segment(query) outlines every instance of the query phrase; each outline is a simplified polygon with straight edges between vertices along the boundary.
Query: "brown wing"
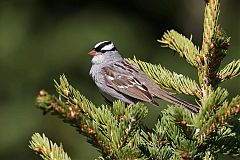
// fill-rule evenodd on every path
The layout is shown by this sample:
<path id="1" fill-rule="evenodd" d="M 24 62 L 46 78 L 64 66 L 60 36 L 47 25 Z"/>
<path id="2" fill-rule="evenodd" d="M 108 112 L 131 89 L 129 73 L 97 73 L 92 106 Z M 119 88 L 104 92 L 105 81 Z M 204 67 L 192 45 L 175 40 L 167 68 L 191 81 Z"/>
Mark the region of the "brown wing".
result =
<path id="1" fill-rule="evenodd" d="M 148 89 L 144 84 L 140 82 L 133 76 L 135 71 L 128 67 L 127 69 L 126 66 L 122 66 L 125 64 L 120 62 L 109 66 L 103 68 L 103 69 L 105 81 L 108 86 L 119 92 L 123 94 L 139 100 L 144 101 L 150 102 L 156 104 L 153 100 L 153 98 L 151 94 L 149 93 Z M 128 71 L 131 70 L 131 73 Z"/>

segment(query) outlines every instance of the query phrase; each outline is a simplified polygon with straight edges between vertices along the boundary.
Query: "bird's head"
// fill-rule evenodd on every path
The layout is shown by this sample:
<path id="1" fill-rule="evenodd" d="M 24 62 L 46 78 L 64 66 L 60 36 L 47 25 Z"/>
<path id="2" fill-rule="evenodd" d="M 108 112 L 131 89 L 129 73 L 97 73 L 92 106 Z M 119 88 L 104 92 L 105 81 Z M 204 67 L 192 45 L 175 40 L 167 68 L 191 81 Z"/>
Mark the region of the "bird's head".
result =
<path id="1" fill-rule="evenodd" d="M 122 59 L 122 58 L 118 51 L 114 45 L 111 41 L 102 41 L 98 43 L 97 43 L 92 50 L 88 53 L 92 58 L 92 60 L 91 60 L 93 64 L 97 64 L 108 63 L 117 61 Z"/>

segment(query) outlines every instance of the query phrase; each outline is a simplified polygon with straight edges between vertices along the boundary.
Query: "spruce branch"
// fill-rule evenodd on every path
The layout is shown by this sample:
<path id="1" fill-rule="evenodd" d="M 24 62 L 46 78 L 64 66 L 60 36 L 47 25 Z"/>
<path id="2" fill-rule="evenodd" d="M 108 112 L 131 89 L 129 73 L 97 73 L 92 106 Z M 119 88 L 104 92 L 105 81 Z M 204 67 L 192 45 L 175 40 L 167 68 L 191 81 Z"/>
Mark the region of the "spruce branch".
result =
<path id="1" fill-rule="evenodd" d="M 154 81 L 162 87 L 166 88 L 167 89 L 172 89 L 177 91 L 178 92 L 190 95 L 193 95 L 199 98 L 201 97 L 201 92 L 200 88 L 196 82 L 190 78 L 174 72 L 172 72 L 164 68 L 160 65 L 154 65 L 150 63 L 145 62 L 138 60 L 134 57 L 133 59 L 127 59 L 129 62 L 133 64 L 139 68 L 149 76 L 149 78 L 153 79 Z"/>
<path id="2" fill-rule="evenodd" d="M 196 141 L 195 134 L 194 116 L 186 109 L 173 106 L 170 107 L 162 111 L 158 121 L 155 128 L 152 132 L 148 134 L 148 138 L 146 138 L 145 145 L 149 154 L 149 159 L 192 159 L 195 157 L 198 150 L 197 139 Z"/>
<path id="3" fill-rule="evenodd" d="M 216 128 L 225 123 L 231 118 L 233 117 L 240 112 L 240 96 L 236 96 L 236 97 L 232 99 L 232 101 L 228 104 L 227 102 L 223 103 L 223 105 L 219 107 L 219 108 L 213 116 L 208 121 L 206 125 L 207 126 L 205 131 L 206 135 L 207 135 L 214 131 Z"/>
<path id="4" fill-rule="evenodd" d="M 210 95 L 210 97 L 206 103 L 208 109 L 205 112 L 204 108 L 199 114 L 196 120 L 196 125 L 200 130 L 200 131 L 204 137 L 204 139 L 199 140 L 201 141 L 205 139 L 207 140 L 207 139 L 212 136 L 210 135 L 215 133 L 219 126 L 226 125 L 226 124 L 229 120 L 229 119 L 234 117 L 234 116 L 240 112 L 240 96 L 235 96 L 229 104 L 226 100 L 227 92 L 223 89 L 219 89 Z M 210 104 L 215 104 L 213 105 Z"/>
<path id="5" fill-rule="evenodd" d="M 50 140 L 43 134 L 42 136 L 38 133 L 34 133 L 31 140 L 29 143 L 30 143 L 29 147 L 37 154 L 38 154 L 45 160 L 71 160 L 71 159 L 63 149 L 62 145 L 61 143 L 59 147 L 56 143 L 54 143 Z"/>
<path id="6" fill-rule="evenodd" d="M 203 39 L 201 53 L 202 54 L 206 55 L 210 52 L 208 52 L 211 47 L 211 45 L 214 33 L 217 25 L 219 13 L 219 8 L 220 4 L 219 0 L 209 0 L 207 1 L 206 1 L 204 17 L 204 21 L 203 30 L 204 28 L 203 35 Z"/>
<path id="7" fill-rule="evenodd" d="M 209 50 L 209 54 L 207 58 L 207 66 L 205 66 L 209 69 L 206 72 L 205 81 L 207 85 L 211 85 L 214 88 L 216 88 L 219 82 L 219 78 L 217 74 L 218 71 L 220 66 L 223 59 L 226 55 L 229 44 L 230 39 L 218 25 L 215 30 L 212 42 L 211 47 Z"/>
<path id="8" fill-rule="evenodd" d="M 217 73 L 219 80 L 220 81 L 222 82 L 228 79 L 231 79 L 240 75 L 240 60 L 233 60 L 232 62 L 227 65 L 221 70 Z"/>
<path id="9" fill-rule="evenodd" d="M 93 119 L 95 117 L 92 117 L 95 112 L 96 114 L 96 106 L 79 92 L 79 91 L 73 88 L 69 83 L 65 76 L 66 75 L 62 75 L 61 77 L 60 75 L 60 80 L 59 84 L 56 80 L 54 80 L 55 84 L 55 87 L 59 95 L 64 97 L 68 103 L 78 105 L 82 112 L 86 114 L 89 117 Z"/>
<path id="10" fill-rule="evenodd" d="M 198 128 L 201 128 L 202 126 L 202 131 L 205 132 L 205 129 L 209 127 L 210 126 L 206 126 L 207 121 L 209 121 L 210 117 L 214 114 L 215 110 L 225 101 L 228 95 L 228 94 L 227 90 L 219 87 L 214 91 L 210 93 L 208 93 L 209 97 L 205 100 L 202 101 L 202 106 L 200 111 L 198 115 L 197 116 L 197 124 Z"/>
<path id="11" fill-rule="evenodd" d="M 154 132 L 149 135 L 149 139 L 150 140 L 146 141 L 145 146 L 147 148 L 149 153 L 150 153 L 149 158 L 154 159 L 169 159 L 173 156 L 174 148 L 171 143 L 167 136 L 167 133 L 164 126 L 160 123 L 162 122 L 158 120 L 157 124 L 156 125 L 156 129 L 154 129 Z"/>
<path id="12" fill-rule="evenodd" d="M 98 126 L 96 126 L 95 122 L 94 124 L 88 114 L 80 110 L 80 106 L 75 104 L 72 104 L 68 101 L 63 102 L 63 101 L 50 94 L 43 90 L 41 90 L 36 100 L 37 104 L 36 105 L 46 113 L 50 112 L 54 115 L 58 115 L 61 118 L 66 122 L 77 128 L 82 134 L 87 136 L 88 137 L 90 142 L 94 145 L 101 149 L 104 153 L 109 153 L 110 151 L 109 144 L 106 142 L 108 142 L 99 130 Z"/>
<path id="13" fill-rule="evenodd" d="M 217 87 L 217 83 L 216 82 L 217 78 L 216 74 L 221 61 L 224 56 L 225 52 L 219 52 L 219 48 L 221 41 L 218 41 L 218 39 L 222 39 L 223 33 L 222 35 L 222 31 L 220 28 L 217 23 L 218 22 L 219 10 L 220 3 L 219 0 L 208 0 L 210 1 L 206 1 L 204 19 L 204 24 L 203 28 L 204 30 L 203 35 L 202 48 L 199 55 L 197 56 L 197 60 L 199 65 L 198 72 L 199 77 L 199 81 L 202 87 L 202 90 L 206 93 L 213 89 L 210 87 Z M 209 95 L 203 93 L 203 97 L 205 98 Z"/>
<path id="14" fill-rule="evenodd" d="M 56 80 L 55 83 L 56 89 L 61 96 L 64 97 L 65 102 L 61 99 L 57 99 L 53 96 L 49 95 L 46 91 L 41 91 L 37 99 L 37 105 L 45 111 L 60 115 L 66 122 L 70 122 L 71 124 L 79 129 L 81 133 L 85 135 L 89 138 L 89 142 L 96 146 L 96 147 L 100 148 L 105 158 L 110 159 L 129 159 L 140 158 L 142 157 L 140 149 L 138 147 L 142 140 L 141 135 L 136 133 L 140 132 L 139 124 L 144 117 L 146 116 L 147 112 L 147 108 L 143 104 L 139 103 L 133 105 L 127 108 L 124 103 L 119 101 L 118 102 L 114 102 L 112 107 L 110 109 L 108 106 L 102 105 L 99 107 L 96 106 L 91 102 L 83 96 L 75 89 L 69 84 L 65 76 L 64 75 L 60 77 L 60 84 Z"/>
<path id="15" fill-rule="evenodd" d="M 230 155 L 235 157 L 240 155 L 240 132 L 238 131 L 239 132 L 234 131 L 234 127 L 229 125 L 230 126 L 224 125 L 226 126 L 222 126 L 217 129 L 216 132 L 212 133 L 210 138 L 205 142 L 204 143 L 210 151 L 215 154 L 220 153 L 227 154 L 225 155 Z M 239 121 L 238 123 L 235 125 L 239 125 Z"/>
<path id="16" fill-rule="evenodd" d="M 165 32 L 161 40 L 157 40 L 164 45 L 162 46 L 164 47 L 168 47 L 173 50 L 177 52 L 181 57 L 186 58 L 187 62 L 196 67 L 197 67 L 196 55 L 200 54 L 199 53 L 199 51 L 197 47 L 193 44 L 191 40 L 192 38 L 189 39 L 184 36 L 181 34 L 173 30 L 171 30 L 166 32 Z"/>

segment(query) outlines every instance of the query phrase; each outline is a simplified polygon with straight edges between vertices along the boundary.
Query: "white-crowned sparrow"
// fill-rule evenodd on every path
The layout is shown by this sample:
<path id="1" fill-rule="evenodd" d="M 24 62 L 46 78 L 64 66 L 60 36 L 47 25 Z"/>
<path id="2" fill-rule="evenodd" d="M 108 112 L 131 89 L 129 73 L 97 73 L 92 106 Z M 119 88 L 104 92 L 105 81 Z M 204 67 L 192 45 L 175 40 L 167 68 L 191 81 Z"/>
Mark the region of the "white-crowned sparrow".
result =
<path id="1" fill-rule="evenodd" d="M 195 113 L 199 111 L 199 107 L 177 98 L 172 96 L 170 93 L 160 88 L 154 81 L 150 79 L 138 68 L 122 58 L 118 51 L 111 41 L 103 41 L 96 44 L 92 50 L 88 54 L 92 56 L 91 63 L 92 61 L 92 66 L 90 72 L 93 80 L 103 95 L 108 101 L 112 102 L 115 100 L 121 100 L 126 103 L 130 104 L 134 103 L 138 101 L 144 101 L 155 105 L 159 104 L 152 98 L 156 97 L 177 105 L 183 106 Z"/>

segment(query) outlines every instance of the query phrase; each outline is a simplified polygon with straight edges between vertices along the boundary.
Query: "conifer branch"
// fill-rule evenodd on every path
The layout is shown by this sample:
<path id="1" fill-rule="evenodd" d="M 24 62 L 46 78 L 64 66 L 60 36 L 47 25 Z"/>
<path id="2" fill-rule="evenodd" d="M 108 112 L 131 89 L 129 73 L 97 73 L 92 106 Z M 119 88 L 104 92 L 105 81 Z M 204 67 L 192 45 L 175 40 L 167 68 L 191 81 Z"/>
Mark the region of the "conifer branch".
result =
<path id="1" fill-rule="evenodd" d="M 206 93 L 208 93 L 212 88 L 210 87 L 217 87 L 216 78 L 216 74 L 221 61 L 224 56 L 225 52 L 219 52 L 218 46 L 220 45 L 220 41 L 216 40 L 218 39 L 222 39 L 221 35 L 223 35 L 220 29 L 217 25 L 219 12 L 219 8 L 220 4 L 219 0 L 208 0 L 207 2 L 206 0 L 204 19 L 204 28 L 203 37 L 202 48 L 199 55 L 198 55 L 197 59 L 199 66 L 198 71 L 200 84 L 202 85 L 202 90 Z M 209 95 L 203 93 L 203 98 L 205 98 Z"/>
<path id="2" fill-rule="evenodd" d="M 80 132 L 87 136 L 89 138 L 89 142 L 93 144 L 102 150 L 103 154 L 106 158 L 112 159 L 128 159 L 141 158 L 141 152 L 138 146 L 142 139 L 140 134 L 136 134 L 141 130 L 138 125 L 142 119 L 146 116 L 147 112 L 146 107 L 139 103 L 133 105 L 127 108 L 123 102 L 115 102 L 111 108 L 103 105 L 99 107 L 97 107 L 83 96 L 69 84 L 65 76 L 64 75 L 60 77 L 60 84 L 56 80 L 55 85 L 57 90 L 61 96 L 65 98 L 65 103 L 58 99 L 50 95 L 46 91 L 41 91 L 37 99 L 37 105 L 41 108 L 46 112 L 51 112 L 60 115 L 65 121 L 69 122 L 80 130 Z"/>
<path id="3" fill-rule="evenodd" d="M 161 40 L 158 41 L 163 44 L 163 47 L 168 47 L 173 50 L 177 52 L 181 57 L 186 58 L 187 62 L 196 67 L 197 67 L 196 55 L 200 54 L 199 53 L 199 51 L 197 47 L 192 43 L 191 38 L 189 39 L 184 36 L 181 34 L 173 30 L 172 30 L 165 32 Z"/>
<path id="4" fill-rule="evenodd" d="M 231 79 L 240 75 L 240 60 L 233 60 L 232 62 L 227 65 L 221 70 L 218 73 L 219 81 L 223 82 L 224 81 L 228 79 Z"/>
<path id="5" fill-rule="evenodd" d="M 210 50 L 212 41 L 213 40 L 213 36 L 217 25 L 219 13 L 219 8 L 220 4 L 219 0 L 209 0 L 207 1 L 206 1 L 204 17 L 204 23 L 203 27 L 204 27 L 203 35 L 203 39 L 201 53 L 202 54 L 206 55 L 210 53 L 208 51 Z"/>
<path id="6" fill-rule="evenodd" d="M 71 160 L 71 159 L 63 149 L 62 145 L 59 146 L 55 143 L 54 143 L 50 140 L 43 134 L 42 137 L 39 133 L 35 133 L 34 135 L 33 133 L 32 140 L 28 143 L 30 143 L 29 147 L 37 154 L 38 154 L 45 160 Z"/>
<path id="7" fill-rule="evenodd" d="M 228 104 L 227 102 L 223 103 L 223 104 L 216 112 L 216 114 L 212 115 L 214 116 L 210 118 L 206 124 L 206 126 L 207 126 L 205 131 L 206 135 L 207 135 L 214 131 L 216 128 L 225 123 L 231 118 L 235 115 L 240 112 L 240 96 L 236 96 L 236 97 L 232 99 L 232 101 Z"/>
<path id="8" fill-rule="evenodd" d="M 167 132 L 165 127 L 162 124 L 160 120 L 159 119 L 156 125 L 156 129 L 154 129 L 154 132 L 149 135 L 149 139 L 146 141 L 145 146 L 148 150 L 150 154 L 150 157 L 148 158 L 155 159 L 169 159 L 172 157 L 173 157 L 174 148 L 169 140 L 167 136 Z"/>
<path id="9" fill-rule="evenodd" d="M 222 126 L 217 129 L 216 132 L 212 133 L 211 137 L 205 142 L 205 145 L 208 145 L 208 149 L 212 151 L 211 152 L 215 154 L 220 153 L 227 154 L 225 155 L 230 155 L 235 157 L 240 155 L 240 138 L 239 129 L 238 131 L 234 131 L 234 127 L 224 125 L 226 126 Z M 237 124 L 234 125 L 239 125 L 239 120 Z"/>
<path id="10" fill-rule="evenodd" d="M 97 112 L 96 107 L 95 105 L 81 94 L 80 93 L 80 92 L 72 87 L 68 82 L 65 76 L 66 75 L 62 75 L 61 77 L 60 75 L 60 83 L 59 83 L 55 80 L 54 79 L 55 85 L 55 87 L 60 96 L 63 96 L 66 100 L 66 102 L 71 104 L 78 105 L 83 113 L 84 113 L 89 117 L 92 119 L 94 118 L 93 115 Z"/>
<path id="11" fill-rule="evenodd" d="M 215 110 L 218 109 L 221 104 L 225 101 L 228 95 L 228 93 L 226 89 L 223 89 L 219 87 L 219 88 L 215 89 L 217 90 L 210 93 L 209 92 L 209 97 L 205 100 L 202 101 L 202 106 L 200 111 L 198 115 L 197 116 L 198 118 L 197 122 L 197 126 L 198 128 L 202 128 L 202 131 L 205 132 L 205 129 L 209 127 L 208 125 L 207 127 L 207 121 L 209 121 L 214 114 Z"/>
<path id="12" fill-rule="evenodd" d="M 206 85 L 211 86 L 214 88 L 216 88 L 217 87 L 219 82 L 219 78 L 217 74 L 218 71 L 220 66 L 223 59 L 226 55 L 229 44 L 230 39 L 219 26 L 217 26 L 213 37 L 211 47 L 209 51 L 209 55 L 207 55 L 207 64 L 205 69 L 207 69 L 206 72 L 205 79 Z"/>
<path id="13" fill-rule="evenodd" d="M 159 119 L 153 132 L 148 135 L 145 142 L 145 145 L 148 150 L 146 150 L 150 153 L 149 158 L 152 159 L 193 159 L 198 151 L 197 139 L 195 137 L 195 124 L 194 117 L 187 109 L 171 106 L 170 107 L 162 111 Z"/>
<path id="14" fill-rule="evenodd" d="M 201 97 L 201 92 L 200 88 L 196 82 L 188 77 L 170 71 L 164 68 L 160 65 L 154 65 L 150 63 L 145 62 L 138 60 L 134 57 L 134 59 L 127 59 L 129 62 L 133 64 L 139 68 L 144 72 L 159 85 L 167 89 L 172 89 L 177 91 L 178 92 L 186 94 L 193 95 L 199 98 Z"/>
<path id="15" fill-rule="evenodd" d="M 57 115 L 61 118 L 66 122 L 70 123 L 73 126 L 77 128 L 80 132 L 81 133 L 87 136 L 92 143 L 93 144 L 98 147 L 101 148 L 104 153 L 109 153 L 110 151 L 109 146 L 105 138 L 98 129 L 100 129 L 92 121 L 88 114 L 88 113 L 82 111 L 79 105 L 73 104 L 68 101 L 63 102 L 63 101 L 49 94 L 45 91 L 41 90 L 36 100 L 37 104 L 38 107 L 44 111 L 44 113 L 48 113 L 49 112 L 53 114 L 53 115 Z M 95 133 L 98 132 L 98 134 Z"/>

